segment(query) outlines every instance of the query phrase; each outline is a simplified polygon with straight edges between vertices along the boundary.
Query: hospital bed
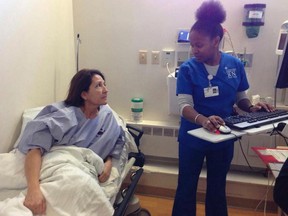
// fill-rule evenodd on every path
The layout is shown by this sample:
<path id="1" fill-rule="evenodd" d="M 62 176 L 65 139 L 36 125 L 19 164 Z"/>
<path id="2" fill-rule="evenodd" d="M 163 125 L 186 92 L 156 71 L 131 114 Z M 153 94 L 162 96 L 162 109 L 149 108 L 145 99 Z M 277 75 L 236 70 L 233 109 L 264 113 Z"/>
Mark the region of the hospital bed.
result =
<path id="1" fill-rule="evenodd" d="M 134 216 L 149 216 L 150 214 L 148 210 L 141 208 L 139 201 L 134 194 L 137 184 L 143 172 L 143 166 L 146 159 L 139 149 L 140 141 L 143 132 L 137 128 L 125 125 L 125 121 L 114 112 L 113 113 L 120 126 L 124 128 L 126 140 L 120 159 L 112 159 L 113 168 L 109 180 L 104 183 L 95 185 L 101 188 L 99 192 L 95 190 L 95 198 L 98 199 L 100 194 L 104 194 L 100 203 L 91 198 L 95 188 L 93 188 L 89 191 L 83 197 L 87 198 L 87 202 L 91 203 L 91 212 L 86 203 L 80 215 L 97 215 L 106 216 L 104 215 L 123 216 L 127 215 Z M 25 187 L 26 181 L 24 173 L 24 169 L 19 168 L 23 167 L 25 157 L 17 150 L 17 146 L 22 135 L 27 122 L 31 121 L 40 111 L 44 107 L 39 107 L 25 110 L 22 116 L 22 125 L 20 134 L 12 149 L 9 153 L 4 153 L 0 154 L 0 215 L 13 215 L 32 216 L 31 212 L 21 206 L 25 196 Z M 62 163 L 63 158 L 68 161 L 80 158 L 84 158 L 85 166 L 83 167 L 83 161 L 79 164 L 81 170 L 86 170 L 86 165 L 90 169 L 89 165 L 86 164 L 86 160 L 91 160 L 93 165 L 98 164 L 94 161 L 94 156 L 91 150 L 77 147 L 66 147 L 52 149 L 53 154 L 59 157 Z M 64 192 L 61 185 L 55 192 L 55 198 L 51 198 L 59 202 L 61 196 L 61 202 L 71 202 L 71 204 L 67 206 L 67 211 L 78 211 L 79 206 L 75 207 L 72 203 L 76 200 L 77 205 L 84 200 L 77 200 L 77 195 L 82 198 L 82 189 L 76 192 L 73 185 L 68 193 Z M 47 216 L 51 215 L 69 215 L 69 212 L 65 212 L 66 210 L 59 210 L 60 206 L 51 204 L 47 204 Z M 59 163 L 50 158 L 46 159 L 43 157 L 42 169 L 46 170 L 46 165 L 48 171 L 51 163 Z M 128 179 L 130 174 L 130 182 L 123 190 L 122 185 L 123 181 Z M 86 176 L 79 176 L 79 183 L 76 177 L 76 183 L 80 185 L 83 178 L 91 178 Z M 70 173 L 74 176 L 76 171 L 65 173 L 65 176 L 60 176 L 61 179 L 67 175 L 69 179 Z M 54 191 L 54 184 L 53 187 L 48 186 L 48 189 Z M 48 172 L 58 173 L 56 169 Z M 88 170 L 88 175 L 91 175 L 92 170 Z M 91 185 L 84 184 L 85 189 Z M 69 185 L 70 182 L 65 182 L 64 185 Z M 74 181 L 71 177 L 68 181 Z M 101 212 L 95 211 L 100 208 Z M 48 210 L 50 206 L 53 210 Z M 100 205 L 96 208 L 94 205 Z M 7 212 L 10 207 L 9 214 Z M 71 159 L 71 154 L 74 157 Z M 45 165 L 45 160 L 48 161 Z M 50 184 L 49 180 L 47 185 Z"/>

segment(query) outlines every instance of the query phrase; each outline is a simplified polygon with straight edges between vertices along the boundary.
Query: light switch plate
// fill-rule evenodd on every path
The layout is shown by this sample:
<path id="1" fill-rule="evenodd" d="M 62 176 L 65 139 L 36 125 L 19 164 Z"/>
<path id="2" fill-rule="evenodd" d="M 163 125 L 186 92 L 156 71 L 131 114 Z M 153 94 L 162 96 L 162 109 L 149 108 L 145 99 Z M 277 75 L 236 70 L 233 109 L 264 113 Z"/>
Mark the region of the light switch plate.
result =
<path id="1" fill-rule="evenodd" d="M 152 51 L 151 59 L 151 63 L 154 64 L 160 64 L 160 51 Z"/>
<path id="2" fill-rule="evenodd" d="M 147 64 L 147 50 L 139 50 L 139 64 Z"/>

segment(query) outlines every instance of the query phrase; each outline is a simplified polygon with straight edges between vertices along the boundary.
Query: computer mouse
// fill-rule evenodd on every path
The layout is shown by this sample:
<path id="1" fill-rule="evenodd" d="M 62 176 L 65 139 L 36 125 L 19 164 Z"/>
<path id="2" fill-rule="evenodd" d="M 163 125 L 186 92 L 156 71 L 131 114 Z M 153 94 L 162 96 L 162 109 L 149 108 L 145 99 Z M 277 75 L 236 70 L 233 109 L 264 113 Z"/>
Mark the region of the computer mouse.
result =
<path id="1" fill-rule="evenodd" d="M 230 134 L 231 133 L 231 129 L 227 126 L 225 125 L 221 125 L 218 129 L 221 134 Z"/>

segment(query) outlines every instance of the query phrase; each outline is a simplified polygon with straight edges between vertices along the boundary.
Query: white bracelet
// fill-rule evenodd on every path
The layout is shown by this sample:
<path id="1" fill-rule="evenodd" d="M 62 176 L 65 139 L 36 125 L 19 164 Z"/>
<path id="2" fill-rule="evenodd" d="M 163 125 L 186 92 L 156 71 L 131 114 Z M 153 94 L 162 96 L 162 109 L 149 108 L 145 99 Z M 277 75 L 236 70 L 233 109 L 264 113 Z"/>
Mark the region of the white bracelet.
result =
<path id="1" fill-rule="evenodd" d="M 200 115 L 203 115 L 201 114 L 197 114 L 195 118 L 194 117 L 194 122 L 197 123 L 197 120 Z"/>

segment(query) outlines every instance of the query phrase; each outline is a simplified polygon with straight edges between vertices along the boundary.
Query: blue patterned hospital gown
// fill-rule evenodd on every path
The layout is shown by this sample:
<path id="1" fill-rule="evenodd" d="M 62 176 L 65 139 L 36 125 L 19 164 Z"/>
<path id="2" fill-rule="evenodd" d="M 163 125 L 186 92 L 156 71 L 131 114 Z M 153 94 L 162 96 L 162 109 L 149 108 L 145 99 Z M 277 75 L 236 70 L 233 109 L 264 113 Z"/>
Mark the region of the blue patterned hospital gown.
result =
<path id="1" fill-rule="evenodd" d="M 93 119 L 87 119 L 82 111 L 79 107 L 70 106 L 66 106 L 64 102 L 59 102 L 47 106 L 37 115 L 35 119 L 27 123 L 22 137 L 19 144 L 19 149 L 22 153 L 26 154 L 30 149 L 39 148 L 41 149 L 42 154 L 49 152 L 52 146 L 61 145 L 66 145 L 68 146 L 73 145 L 91 149 L 102 158 L 105 159 L 108 155 L 118 159 L 125 142 L 124 132 L 117 122 L 110 107 L 106 105 L 101 106 L 98 116 Z"/>

